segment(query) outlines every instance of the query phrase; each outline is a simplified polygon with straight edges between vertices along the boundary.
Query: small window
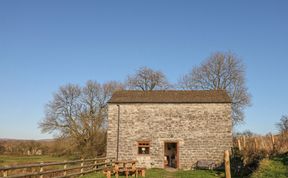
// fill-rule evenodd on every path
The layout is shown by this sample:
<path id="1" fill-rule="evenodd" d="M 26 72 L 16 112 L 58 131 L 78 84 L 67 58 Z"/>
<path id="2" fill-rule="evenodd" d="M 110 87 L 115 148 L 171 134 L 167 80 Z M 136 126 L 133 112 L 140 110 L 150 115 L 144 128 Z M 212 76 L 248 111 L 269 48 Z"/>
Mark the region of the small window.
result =
<path id="1" fill-rule="evenodd" d="M 148 142 L 138 142 L 138 154 L 149 154 L 150 150 L 150 143 Z"/>

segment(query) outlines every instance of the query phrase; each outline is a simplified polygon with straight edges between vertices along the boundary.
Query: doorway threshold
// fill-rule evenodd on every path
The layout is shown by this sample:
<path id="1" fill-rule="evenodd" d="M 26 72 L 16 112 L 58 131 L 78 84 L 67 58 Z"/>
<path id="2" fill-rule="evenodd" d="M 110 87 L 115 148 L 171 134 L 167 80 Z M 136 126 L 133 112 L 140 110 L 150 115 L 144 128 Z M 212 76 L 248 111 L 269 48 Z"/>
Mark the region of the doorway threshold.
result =
<path id="1" fill-rule="evenodd" d="M 177 170 L 177 168 L 169 167 L 165 167 L 164 169 L 169 172 L 176 172 Z"/>

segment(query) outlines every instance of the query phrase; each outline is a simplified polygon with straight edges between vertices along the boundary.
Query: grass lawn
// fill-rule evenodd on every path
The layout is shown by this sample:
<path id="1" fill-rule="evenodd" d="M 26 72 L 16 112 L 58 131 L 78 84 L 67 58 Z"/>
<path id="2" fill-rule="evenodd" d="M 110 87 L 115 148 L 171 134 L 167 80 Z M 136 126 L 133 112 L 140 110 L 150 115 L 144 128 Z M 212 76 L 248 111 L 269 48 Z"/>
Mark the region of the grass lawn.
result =
<path id="1" fill-rule="evenodd" d="M 270 159 L 265 159 L 261 160 L 258 169 L 250 176 L 247 177 L 252 178 L 288 178 L 288 154 L 280 156 Z M 213 171 L 207 170 L 198 170 L 184 171 L 180 170 L 175 172 L 169 172 L 163 169 L 149 169 L 146 173 L 146 178 L 225 178 L 225 176 L 224 172 Z M 82 177 L 85 178 L 105 178 L 104 174 L 99 172 L 100 173 L 90 174 Z M 232 178 L 236 177 L 232 175 Z M 126 177 L 124 176 L 119 176 L 122 177 Z"/>
<path id="2" fill-rule="evenodd" d="M 257 170 L 252 174 L 251 178 L 287 178 L 288 176 L 288 153 L 285 157 L 285 155 L 271 159 L 264 159 L 260 161 L 260 164 Z"/>
<path id="3" fill-rule="evenodd" d="M 282 156 L 276 157 L 272 159 L 263 159 L 260 163 L 258 169 L 249 177 L 254 178 L 288 178 L 288 154 Z M 170 172 L 163 169 L 148 169 L 146 172 L 146 178 L 224 178 L 225 176 L 224 172 L 205 170 L 196 170 L 184 171 L 180 170 L 175 172 Z M 65 160 L 69 160 L 69 158 L 65 157 L 40 156 L 14 156 L 0 155 L 0 166 L 5 166 L 21 164 L 27 164 L 43 162 L 61 162 Z M 81 178 L 105 178 L 104 174 L 101 172 L 85 175 Z M 119 177 L 125 177 L 124 175 Z M 116 176 L 111 176 L 114 177 Z"/>
<path id="4" fill-rule="evenodd" d="M 196 178 L 224 178 L 225 176 L 223 172 L 212 171 L 206 170 L 199 170 L 187 171 L 183 171 L 169 172 L 163 169 L 150 169 L 146 171 L 146 178 L 191 178 L 189 177 Z M 99 172 L 100 173 L 96 173 L 83 176 L 82 178 L 105 178 L 104 174 Z M 122 177 L 126 177 L 124 176 L 119 176 Z M 114 177 L 116 176 L 111 176 Z"/>
<path id="5" fill-rule="evenodd" d="M 61 157 L 44 156 L 16 156 L 4 155 L 0 155 L 0 166 L 4 166 L 24 164 L 39 163 L 43 161 L 44 162 L 60 162 L 65 160 L 69 160 L 69 158 Z"/>

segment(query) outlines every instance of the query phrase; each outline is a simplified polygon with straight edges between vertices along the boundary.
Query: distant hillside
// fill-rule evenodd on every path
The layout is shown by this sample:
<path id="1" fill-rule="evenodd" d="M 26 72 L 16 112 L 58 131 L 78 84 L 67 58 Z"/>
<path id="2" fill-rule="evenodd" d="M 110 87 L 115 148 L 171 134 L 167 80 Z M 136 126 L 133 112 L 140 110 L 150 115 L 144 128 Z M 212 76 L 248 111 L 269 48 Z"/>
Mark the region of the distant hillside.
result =
<path id="1" fill-rule="evenodd" d="M 0 138 L 0 141 L 55 141 L 55 139 L 37 139 L 39 140 L 35 139 L 20 139 L 6 138 Z"/>
<path id="2" fill-rule="evenodd" d="M 0 138 L 0 154 L 17 155 L 39 155 L 53 153 L 57 144 L 57 140 L 55 139 L 48 139 L 34 140 L 14 139 L 4 138 Z"/>

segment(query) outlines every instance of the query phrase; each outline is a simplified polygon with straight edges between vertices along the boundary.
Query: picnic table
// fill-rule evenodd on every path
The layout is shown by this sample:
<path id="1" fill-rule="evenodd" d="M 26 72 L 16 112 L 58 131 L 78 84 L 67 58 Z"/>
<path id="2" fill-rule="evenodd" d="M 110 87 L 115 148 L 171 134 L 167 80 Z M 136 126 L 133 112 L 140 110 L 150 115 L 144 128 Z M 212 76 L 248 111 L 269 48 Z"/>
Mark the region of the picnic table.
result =
<path id="1" fill-rule="evenodd" d="M 115 161 L 113 162 L 114 164 L 110 167 L 106 167 L 108 168 L 104 169 L 104 174 L 106 174 L 107 178 L 111 178 L 111 174 L 114 174 L 116 178 L 120 177 L 119 176 L 119 174 L 125 174 L 126 178 L 130 177 L 128 176 L 130 175 L 134 175 L 136 178 L 139 175 L 143 177 L 145 177 L 145 172 L 146 168 L 136 167 L 136 160 L 123 160 L 119 161 Z"/>

